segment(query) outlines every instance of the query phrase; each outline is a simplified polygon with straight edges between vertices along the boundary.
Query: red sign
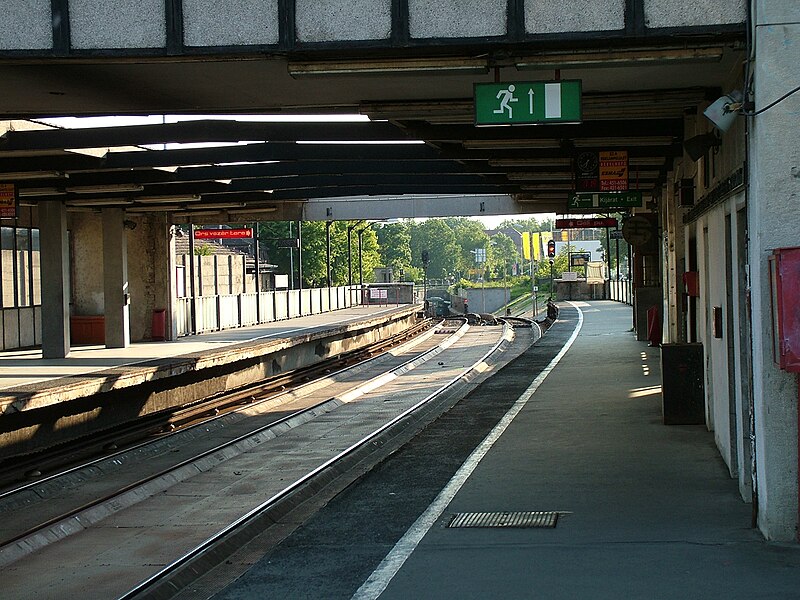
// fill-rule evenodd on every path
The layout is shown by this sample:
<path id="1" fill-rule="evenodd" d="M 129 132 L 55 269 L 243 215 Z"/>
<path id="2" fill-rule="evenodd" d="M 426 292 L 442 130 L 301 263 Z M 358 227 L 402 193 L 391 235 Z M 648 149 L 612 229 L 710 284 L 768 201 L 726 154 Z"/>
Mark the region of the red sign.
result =
<path id="1" fill-rule="evenodd" d="M 213 239 L 217 238 L 228 239 L 235 239 L 252 238 L 253 232 L 252 228 L 240 228 L 236 229 L 198 229 L 194 231 L 194 239 Z"/>
<path id="2" fill-rule="evenodd" d="M 607 151 L 599 153 L 599 173 L 600 191 L 628 191 L 628 158 L 627 151 Z"/>
<path id="3" fill-rule="evenodd" d="M 16 217 L 16 200 L 15 185 L 12 183 L 4 183 L 0 185 L 0 218 L 12 218 Z"/>
<path id="4" fill-rule="evenodd" d="M 593 228 L 617 227 L 617 218 L 571 218 L 569 219 L 556 219 L 555 226 L 556 229 L 570 229 Z"/>

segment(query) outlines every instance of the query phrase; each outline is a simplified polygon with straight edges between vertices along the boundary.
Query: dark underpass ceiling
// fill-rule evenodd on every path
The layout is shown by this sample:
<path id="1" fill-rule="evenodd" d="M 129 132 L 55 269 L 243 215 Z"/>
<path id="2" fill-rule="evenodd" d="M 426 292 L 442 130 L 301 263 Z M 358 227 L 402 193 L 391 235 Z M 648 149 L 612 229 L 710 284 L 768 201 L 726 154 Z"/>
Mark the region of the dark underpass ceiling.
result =
<path id="1" fill-rule="evenodd" d="M 85 64 L 81 75 L 105 73 L 105 78 L 71 82 L 66 74 L 82 65 L 69 65 L 48 81 L 35 76 L 54 72 L 54 65 L 0 65 L 0 71 L 19 77 L 31 100 L 31 113 L 16 116 L 41 117 L 43 84 L 52 86 L 51 107 L 62 107 L 61 114 L 122 113 L 157 114 L 154 109 L 183 109 L 187 112 L 257 110 L 253 94 L 262 93 L 261 112 L 359 113 L 372 119 L 367 122 L 254 122 L 215 120 L 98 128 L 9 131 L 0 138 L 0 181 L 15 183 L 21 206 L 51 201 L 64 202 L 70 210 L 96 210 L 108 206 L 123 207 L 129 213 L 170 212 L 181 220 L 203 211 L 223 210 L 231 220 L 285 218 L 307 199 L 392 195 L 510 195 L 523 209 L 518 212 L 567 212 L 567 201 L 574 189 L 574 162 L 578 153 L 623 150 L 628 152 L 630 188 L 651 194 L 664 184 L 674 159 L 682 155 L 684 115 L 717 96 L 738 54 L 727 46 L 716 63 L 643 65 L 565 71 L 561 76 L 583 80 L 583 121 L 579 124 L 497 127 L 474 127 L 472 83 L 492 80 L 492 76 L 458 75 L 329 77 L 293 79 L 287 75 L 285 60 L 228 62 L 229 75 L 216 82 L 207 78 L 221 67 L 219 62 L 173 65 Z M 494 75 L 503 80 L 553 80 L 554 71 L 517 73 L 514 69 L 500 69 Z M 162 149 L 168 144 L 238 143 L 229 146 Z M 176 82 L 186 87 L 182 102 L 173 102 L 167 89 Z M 73 95 L 82 93 L 88 110 L 68 112 Z M 243 73 L 254 75 L 261 69 L 274 74 L 274 82 L 258 77 L 246 82 Z M 166 80 L 169 73 L 180 73 L 173 83 Z M 8 115 L 8 96 L 0 104 Z M 193 105 L 183 103 L 195 93 Z M 123 82 L 118 77 L 136 74 Z"/>

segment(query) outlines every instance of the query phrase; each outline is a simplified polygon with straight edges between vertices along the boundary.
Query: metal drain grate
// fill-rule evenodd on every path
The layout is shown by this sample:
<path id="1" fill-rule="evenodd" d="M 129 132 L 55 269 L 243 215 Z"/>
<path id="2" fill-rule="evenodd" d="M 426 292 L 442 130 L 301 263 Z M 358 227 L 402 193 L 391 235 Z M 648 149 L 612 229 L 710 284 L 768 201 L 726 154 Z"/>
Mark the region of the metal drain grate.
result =
<path id="1" fill-rule="evenodd" d="M 518 512 L 494 512 L 472 513 L 455 513 L 447 525 L 448 528 L 485 527 L 530 528 L 554 528 L 557 523 L 559 512 L 520 511 Z"/>

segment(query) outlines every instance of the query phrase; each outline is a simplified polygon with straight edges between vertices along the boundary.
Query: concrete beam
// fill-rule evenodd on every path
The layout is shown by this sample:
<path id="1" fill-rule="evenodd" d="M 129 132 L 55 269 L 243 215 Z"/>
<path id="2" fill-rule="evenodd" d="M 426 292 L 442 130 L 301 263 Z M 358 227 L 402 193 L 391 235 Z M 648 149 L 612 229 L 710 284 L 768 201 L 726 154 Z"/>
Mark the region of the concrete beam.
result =
<path id="1" fill-rule="evenodd" d="M 324 199 L 309 199 L 305 205 L 302 219 L 310 221 L 344 220 L 365 219 L 378 220 L 394 218 L 414 218 L 527 214 L 538 212 L 553 212 L 564 209 L 565 202 L 553 202 L 551 206 L 537 203 L 523 204 L 517 203 L 510 195 L 453 195 L 431 196 L 402 195 L 400 196 L 359 196 Z"/>

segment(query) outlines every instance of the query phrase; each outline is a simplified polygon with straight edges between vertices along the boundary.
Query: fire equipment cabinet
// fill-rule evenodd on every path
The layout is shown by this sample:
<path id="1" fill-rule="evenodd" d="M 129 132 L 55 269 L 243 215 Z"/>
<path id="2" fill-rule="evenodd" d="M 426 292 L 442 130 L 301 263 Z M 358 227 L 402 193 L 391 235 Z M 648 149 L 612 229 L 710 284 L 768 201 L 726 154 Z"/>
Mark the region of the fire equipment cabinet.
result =
<path id="1" fill-rule="evenodd" d="M 781 369 L 791 372 L 800 372 L 800 247 L 775 249 L 769 259 L 771 291 L 771 299 L 773 334 L 773 358 Z"/>

